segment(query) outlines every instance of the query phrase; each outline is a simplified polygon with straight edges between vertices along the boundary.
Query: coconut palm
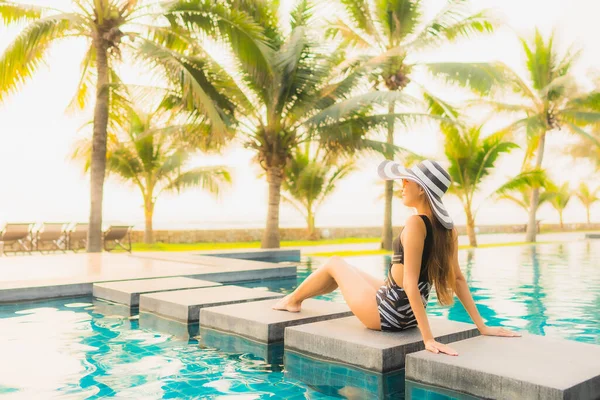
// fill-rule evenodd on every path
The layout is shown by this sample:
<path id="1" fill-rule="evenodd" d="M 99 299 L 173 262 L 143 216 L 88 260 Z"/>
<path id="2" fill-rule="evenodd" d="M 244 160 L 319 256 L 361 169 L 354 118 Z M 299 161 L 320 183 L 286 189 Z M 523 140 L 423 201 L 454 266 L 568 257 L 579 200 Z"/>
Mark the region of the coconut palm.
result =
<path id="1" fill-rule="evenodd" d="M 224 16 L 230 9 L 254 19 L 254 29 L 246 31 L 244 36 L 233 36 L 221 16 L 206 17 L 207 2 L 202 0 L 187 0 L 173 3 L 170 10 L 175 25 L 193 27 L 206 34 L 219 35 L 223 42 L 229 43 L 227 47 L 236 63 L 235 74 L 241 88 L 236 96 L 241 130 L 237 131 L 243 138 L 246 147 L 256 151 L 255 159 L 264 170 L 269 186 L 267 220 L 261 246 L 265 248 L 280 247 L 279 214 L 282 184 L 285 176 L 285 168 L 292 158 L 294 149 L 306 143 L 316 141 L 326 150 L 343 151 L 351 154 L 356 151 L 373 150 L 388 154 L 399 149 L 367 138 L 367 132 L 374 127 L 384 125 L 389 118 L 402 118 L 402 115 L 393 116 L 372 113 L 373 105 L 394 101 L 399 104 L 411 104 L 416 101 L 411 96 L 368 91 L 352 97 L 353 92 L 364 73 L 364 69 L 353 69 L 352 63 L 345 63 L 343 52 L 319 45 L 320 38 L 308 28 L 315 24 L 309 1 L 299 1 L 291 12 L 289 27 L 283 25 L 278 12 L 278 2 L 247 0 L 243 2 L 228 0 L 220 2 Z"/>
<path id="2" fill-rule="evenodd" d="M 120 115 L 111 109 L 115 103 L 125 102 L 116 68 L 119 63 L 136 59 L 142 61 L 154 71 L 166 69 L 171 76 L 176 75 L 188 99 L 205 117 L 210 118 L 210 128 L 214 134 L 219 135 L 226 133 L 228 117 L 232 112 L 219 87 L 220 81 L 214 80 L 209 67 L 215 68 L 215 64 L 195 62 L 195 69 L 182 53 L 192 51 L 200 58 L 203 54 L 197 43 L 188 39 L 185 32 L 169 28 L 164 11 L 158 4 L 137 0 L 72 0 L 72 9 L 63 11 L 52 8 L 0 0 L 0 18 L 7 24 L 27 22 L 25 26 L 0 57 L 0 101 L 9 93 L 16 91 L 43 65 L 52 44 L 74 40 L 85 40 L 88 49 L 82 56 L 82 75 L 72 106 L 84 108 L 91 99 L 94 105 L 93 140 L 90 169 L 91 183 L 90 187 L 91 201 L 89 223 L 88 252 L 101 252 L 102 199 L 106 165 L 107 128 L 109 124 L 126 124 L 125 119 L 110 120 L 109 115 Z M 230 30 L 239 29 L 231 24 Z"/>
<path id="3" fill-rule="evenodd" d="M 229 173 L 225 167 L 221 166 L 186 168 L 186 164 L 194 151 L 177 139 L 174 131 L 176 126 L 162 109 L 150 113 L 129 109 L 127 114 L 129 123 L 127 131 L 109 134 L 107 146 L 107 172 L 140 189 L 143 199 L 145 220 L 144 243 L 153 243 L 153 214 L 157 198 L 162 193 L 168 191 L 178 191 L 191 187 L 198 187 L 217 195 L 231 180 Z M 86 139 L 78 143 L 73 158 L 84 161 L 84 170 L 88 172 L 91 165 L 93 140 Z M 213 149 L 205 148 L 203 150 L 208 151 Z"/>
<path id="4" fill-rule="evenodd" d="M 469 88 L 488 99 L 477 102 L 487 104 L 495 112 L 506 112 L 519 117 L 505 129 L 512 132 L 525 132 L 527 147 L 523 167 L 524 171 L 532 168 L 541 169 L 547 134 L 563 129 L 569 132 L 580 136 L 593 146 L 600 145 L 600 141 L 585 130 L 586 126 L 600 122 L 600 91 L 586 91 L 578 84 L 573 69 L 581 53 L 571 49 L 563 54 L 559 54 L 552 34 L 546 40 L 537 29 L 532 40 L 521 39 L 528 79 L 525 79 L 501 62 L 469 64 L 441 63 L 430 65 L 432 72 L 443 76 L 449 81 Z M 531 195 L 526 241 L 535 241 L 536 231 L 536 212 L 540 197 L 540 189 L 534 186 Z"/>
<path id="5" fill-rule="evenodd" d="M 553 207 L 556 209 L 559 214 L 560 225 L 561 231 L 564 227 L 563 222 L 563 215 L 564 211 L 568 204 L 572 196 L 572 193 L 567 182 L 564 183 L 564 184 L 557 188 L 553 196 L 550 201 Z"/>
<path id="6" fill-rule="evenodd" d="M 499 156 L 510 151 L 518 146 L 514 143 L 506 140 L 506 132 L 497 132 L 482 138 L 482 126 L 462 127 L 454 125 L 444 124 L 445 144 L 444 148 L 446 156 L 450 163 L 448 170 L 453 182 L 448 192 L 458 197 L 461 202 L 467 218 L 467 233 L 471 247 L 476 247 L 477 243 L 475 231 L 475 221 L 477 210 L 473 209 L 474 196 L 479 190 L 483 181 L 490 175 Z"/>
<path id="7" fill-rule="evenodd" d="M 331 23 L 328 35 L 341 38 L 345 44 L 359 49 L 362 60 L 374 69 L 371 76 L 374 85 L 393 92 L 402 92 L 411 82 L 428 94 L 423 83 L 417 81 L 418 72 L 426 64 L 418 58 L 421 51 L 435 49 L 461 38 L 493 31 L 494 24 L 487 12 L 470 13 L 467 1 L 449 0 L 441 11 L 430 20 L 423 20 L 423 3 L 419 0 L 383 0 L 379 1 L 359 0 L 340 0 L 347 12 L 345 17 L 341 17 Z M 386 181 L 386 189 L 384 219 L 382 238 L 382 247 L 390 251 L 392 244 L 392 209 L 393 187 L 392 181 Z M 387 127 L 387 144 L 394 145 L 395 120 L 390 118 Z M 390 101 L 388 108 L 390 114 L 394 114 L 398 104 Z M 415 116 L 419 116 L 419 110 L 411 109 Z M 393 154 L 387 154 L 386 158 L 392 158 Z M 430 94 L 429 98 L 436 98 Z"/>
<path id="8" fill-rule="evenodd" d="M 556 186 L 547 176 L 545 170 L 530 170 L 521 173 L 510 179 L 495 191 L 493 197 L 498 200 L 508 200 L 517 205 L 527 213 L 532 209 L 531 199 L 531 194 L 534 189 L 540 190 L 538 201 L 536 207 L 536 211 L 542 205 L 551 201 L 556 194 Z"/>
<path id="9" fill-rule="evenodd" d="M 600 200 L 600 187 L 598 187 L 594 190 L 590 189 L 590 188 L 585 182 L 581 182 L 577 192 L 575 194 L 586 209 L 587 223 L 589 224 L 591 223 L 590 218 L 590 210 L 592 205 Z"/>
<path id="10" fill-rule="evenodd" d="M 285 176 L 282 186 L 284 193 L 281 198 L 291 205 L 304 216 L 307 222 L 307 234 L 310 239 L 318 239 L 315 227 L 316 215 L 320 206 L 334 191 L 337 184 L 355 169 L 354 162 L 350 160 L 344 161 L 338 161 L 335 156 L 330 153 L 324 154 L 323 150 L 317 147 L 312 153 L 308 143 L 303 149 L 297 149 L 291 161 L 285 170 Z"/>

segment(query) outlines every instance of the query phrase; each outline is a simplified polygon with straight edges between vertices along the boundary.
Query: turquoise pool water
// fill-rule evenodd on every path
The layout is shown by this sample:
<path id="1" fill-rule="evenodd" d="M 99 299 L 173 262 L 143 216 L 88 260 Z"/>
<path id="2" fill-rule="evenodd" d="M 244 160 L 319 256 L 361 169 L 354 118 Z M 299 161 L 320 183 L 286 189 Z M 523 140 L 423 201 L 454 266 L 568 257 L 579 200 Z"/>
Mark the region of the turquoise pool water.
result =
<path id="1" fill-rule="evenodd" d="M 399 398 L 404 391 L 404 380 L 401 372 L 383 376 L 294 356 L 290 361 L 296 366 L 285 370 L 277 353 L 269 363 L 261 359 L 259 350 L 229 351 L 215 344 L 231 344 L 231 340 L 200 333 L 201 339 L 145 327 L 136 315 L 122 314 L 88 297 L 0 306 L 0 395 L 4 398 L 86 398 L 125 397 L 134 398 L 291 399 L 370 398 L 376 392 L 382 397 Z M 600 345 L 600 242 L 591 240 L 565 244 L 499 248 L 460 252 L 461 265 L 479 309 L 489 325 L 502 325 L 513 329 Z M 323 260 L 308 260 L 299 270 L 297 279 L 244 283 L 243 286 L 260 287 L 288 293 Z M 427 312 L 454 320 L 469 322 L 469 318 L 459 302 L 449 307 L 439 307 L 433 292 Z M 389 257 L 349 257 L 351 263 L 383 279 Z M 415 387 L 411 389 L 415 399 L 448 399 L 456 396 L 431 389 Z M 343 301 L 339 291 L 320 297 L 332 301 Z M 303 373 L 296 375 L 301 365 Z"/>

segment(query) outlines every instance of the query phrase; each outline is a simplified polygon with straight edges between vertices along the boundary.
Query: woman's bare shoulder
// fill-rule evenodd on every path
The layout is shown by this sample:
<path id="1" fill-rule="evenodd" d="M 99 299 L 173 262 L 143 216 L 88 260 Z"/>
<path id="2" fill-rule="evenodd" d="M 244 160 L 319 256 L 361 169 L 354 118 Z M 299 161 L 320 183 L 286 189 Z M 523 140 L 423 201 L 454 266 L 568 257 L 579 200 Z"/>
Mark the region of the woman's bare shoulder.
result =
<path id="1" fill-rule="evenodd" d="M 424 222 L 422 218 L 418 215 L 412 215 L 407 218 L 402 234 L 404 235 L 408 234 L 412 237 L 417 237 L 421 234 L 424 238 L 426 234 L 426 227 Z"/>

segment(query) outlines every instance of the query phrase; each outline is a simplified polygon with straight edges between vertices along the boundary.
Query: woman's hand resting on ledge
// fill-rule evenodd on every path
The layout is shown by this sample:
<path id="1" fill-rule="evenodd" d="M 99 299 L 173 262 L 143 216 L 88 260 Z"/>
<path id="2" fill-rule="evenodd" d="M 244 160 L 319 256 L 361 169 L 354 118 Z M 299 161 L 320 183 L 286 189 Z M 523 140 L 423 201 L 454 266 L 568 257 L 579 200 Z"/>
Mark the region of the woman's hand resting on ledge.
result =
<path id="1" fill-rule="evenodd" d="M 501 327 L 492 327 L 484 326 L 480 331 L 481 335 L 493 336 L 514 337 L 518 337 L 523 336 L 520 334 Z"/>
<path id="2" fill-rule="evenodd" d="M 437 354 L 438 353 L 444 353 L 450 355 L 457 356 L 458 354 L 455 350 L 448 346 L 442 343 L 435 341 L 435 339 L 431 339 L 424 341 L 424 342 L 426 350 Z"/>
<path id="3" fill-rule="evenodd" d="M 456 351 L 447 345 L 438 342 L 433 339 L 429 339 L 424 342 L 426 350 L 435 353 L 442 353 L 450 355 L 457 356 L 458 354 Z M 514 337 L 519 337 L 522 335 L 520 334 L 501 327 L 492 327 L 484 326 L 480 331 L 481 335 L 493 336 Z"/>

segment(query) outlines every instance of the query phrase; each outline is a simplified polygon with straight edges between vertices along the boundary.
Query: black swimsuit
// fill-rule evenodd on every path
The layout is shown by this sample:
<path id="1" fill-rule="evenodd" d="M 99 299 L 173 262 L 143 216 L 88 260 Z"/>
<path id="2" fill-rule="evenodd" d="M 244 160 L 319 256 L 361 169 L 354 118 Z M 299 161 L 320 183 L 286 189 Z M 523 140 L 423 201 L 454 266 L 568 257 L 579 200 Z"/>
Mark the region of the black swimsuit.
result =
<path id="1" fill-rule="evenodd" d="M 380 315 L 381 327 L 381 331 L 398 331 L 417 326 L 417 322 L 404 289 L 397 285 L 392 276 L 391 269 L 393 264 L 404 264 L 404 250 L 399 236 L 393 240 L 393 256 L 388 271 L 388 276 L 383 286 L 377 291 L 376 298 Z M 427 265 L 433 242 L 433 235 L 431 223 L 429 219 L 426 215 L 420 215 L 426 226 L 427 232 L 424 245 L 421 263 L 421 269 L 419 277 L 418 286 L 424 307 L 426 307 L 431 287 L 432 286 L 428 279 L 427 269 Z"/>

